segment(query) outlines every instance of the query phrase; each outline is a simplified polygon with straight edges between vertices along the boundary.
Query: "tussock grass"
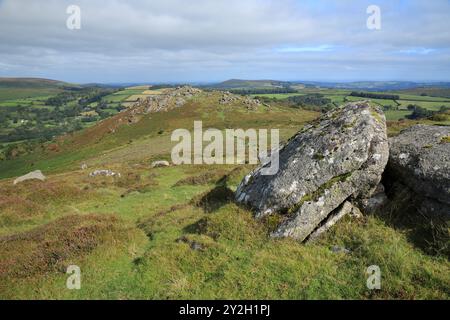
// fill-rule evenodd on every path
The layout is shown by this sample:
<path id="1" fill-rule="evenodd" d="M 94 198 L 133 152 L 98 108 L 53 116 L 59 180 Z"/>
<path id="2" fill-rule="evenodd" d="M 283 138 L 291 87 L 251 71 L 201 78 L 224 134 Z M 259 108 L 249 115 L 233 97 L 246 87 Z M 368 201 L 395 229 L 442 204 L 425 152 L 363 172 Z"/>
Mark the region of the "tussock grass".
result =
<path id="1" fill-rule="evenodd" d="M 92 193 L 82 189 L 77 185 L 73 183 L 58 180 L 41 182 L 30 180 L 21 183 L 17 185 L 7 184 L 0 185 L 0 227 L 5 226 L 12 226 L 31 222 L 37 219 L 41 219 L 52 208 L 90 197 Z"/>
<path id="2" fill-rule="evenodd" d="M 407 240 L 406 236 L 387 226 L 380 220 L 372 216 L 359 221 L 347 219 L 340 223 L 324 238 L 317 244 L 302 245 L 290 239 L 276 240 L 268 238 L 268 226 L 254 219 L 251 212 L 230 203 L 213 212 L 202 214 L 197 209 L 187 207 L 153 220 L 153 244 L 140 260 L 138 270 L 155 290 L 148 291 L 148 298 L 210 298 L 303 299 L 331 298 L 344 299 L 377 298 L 421 299 L 426 298 L 448 298 L 449 268 L 448 261 L 440 257 L 430 257 L 416 250 Z M 378 291 L 367 290 L 365 269 L 372 264 L 380 265 L 382 273 L 382 289 Z M 334 253 L 330 248 L 335 245 L 344 246 L 352 251 L 348 254 Z M 201 245 L 202 250 L 194 250 L 189 243 L 195 242 Z M 181 231 L 172 224 L 187 225 Z M 176 241 L 183 236 L 187 237 L 185 241 Z M 163 227 L 170 224 L 170 228 Z"/>
<path id="3" fill-rule="evenodd" d="M 124 229 L 116 218 L 112 216 L 90 214 L 92 215 L 71 215 L 60 218 L 50 223 L 25 232 L 0 237 L 0 278 L 2 282 L 12 278 L 24 278 L 53 271 L 65 272 L 65 268 L 73 261 L 87 254 L 104 242 L 113 240 L 117 235 L 121 236 Z"/>
<path id="4" fill-rule="evenodd" d="M 450 259 L 450 222 L 448 217 L 436 215 L 427 215 L 421 212 L 421 199 L 410 198 L 414 193 L 407 187 L 401 184 L 394 182 L 390 187 L 388 194 L 392 199 L 383 210 L 376 215 L 388 225 L 402 231 L 415 246 L 427 254 L 434 255 L 440 255 Z"/>
<path id="5" fill-rule="evenodd" d="M 119 167 L 120 177 L 116 176 L 108 176 L 84 177 L 81 182 L 84 185 L 83 190 L 97 190 L 100 188 L 116 188 L 122 190 L 121 196 L 123 197 L 133 192 L 145 193 L 151 191 L 158 183 L 155 178 L 158 175 L 154 173 L 145 174 L 145 170 L 137 168 L 133 170 L 129 168 Z"/>
<path id="6" fill-rule="evenodd" d="M 10 195 L 0 195 L 0 225 L 11 225 L 19 223 L 30 219 L 42 213 L 43 209 L 42 205 L 36 203 L 20 196 Z"/>
<path id="7" fill-rule="evenodd" d="M 0 289 L 0 297 L 63 298 L 106 298 L 119 299 L 128 298 L 173 299 L 225 298 L 234 299 L 363 299 L 396 298 L 404 299 L 449 298 L 449 263 L 446 257 L 429 255 L 415 245 L 405 230 L 390 224 L 378 216 L 368 216 L 359 220 L 343 219 L 316 243 L 305 245 L 290 239 L 272 239 L 268 236 L 271 226 L 270 221 L 254 219 L 252 212 L 235 204 L 232 198 L 233 194 L 226 182 L 232 177 L 245 174 L 246 170 L 230 169 L 220 184 L 202 186 L 194 185 L 172 186 L 181 179 L 206 173 L 212 168 L 170 167 L 158 168 L 155 189 L 147 193 L 120 198 L 121 189 L 113 185 L 99 188 L 108 192 L 108 204 L 97 209 L 105 213 L 62 218 L 25 232 L 12 233 L 7 236 L 8 245 L 2 245 L 1 254 L 5 280 L 8 285 Z M 60 272 L 67 262 L 81 263 L 83 272 L 82 290 L 75 292 L 65 289 L 66 275 Z M 366 267 L 379 264 L 382 274 L 381 291 L 371 291 L 366 288 Z M 85 211 L 98 204 L 98 200 L 89 199 L 77 206 Z M 346 247 L 351 253 L 336 253 L 331 250 L 335 246 Z M 125 218 L 124 222 L 107 214 L 108 209 Z M 32 291 L 34 283 L 39 283 L 39 290 Z"/>
<path id="8" fill-rule="evenodd" d="M 234 194 L 232 190 L 223 185 L 219 185 L 213 189 L 193 198 L 190 203 L 196 206 L 202 208 L 206 212 L 212 212 L 216 210 L 227 203 L 231 202 L 234 198 Z"/>

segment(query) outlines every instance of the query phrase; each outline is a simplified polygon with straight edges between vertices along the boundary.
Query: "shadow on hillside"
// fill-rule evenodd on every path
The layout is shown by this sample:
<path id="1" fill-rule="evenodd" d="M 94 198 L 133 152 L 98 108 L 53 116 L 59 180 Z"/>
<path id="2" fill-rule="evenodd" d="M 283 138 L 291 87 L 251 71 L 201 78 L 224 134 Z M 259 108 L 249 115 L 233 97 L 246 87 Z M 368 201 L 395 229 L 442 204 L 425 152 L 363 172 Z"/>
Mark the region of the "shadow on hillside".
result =
<path id="1" fill-rule="evenodd" d="M 191 201 L 192 204 L 198 207 L 203 209 L 207 213 L 211 213 L 219 209 L 228 203 L 232 202 L 234 198 L 234 192 L 223 184 L 219 184 L 214 188 L 205 193 L 193 198 Z"/>
<path id="2" fill-rule="evenodd" d="M 234 201 L 234 192 L 225 185 L 224 180 L 219 180 L 214 188 L 200 195 L 193 198 L 190 202 L 193 205 L 202 209 L 206 213 L 210 214 L 218 210 L 222 207 Z M 183 228 L 183 233 L 194 234 L 204 233 L 206 228 L 207 220 L 206 218 L 202 218 L 194 223 L 187 226 Z"/>

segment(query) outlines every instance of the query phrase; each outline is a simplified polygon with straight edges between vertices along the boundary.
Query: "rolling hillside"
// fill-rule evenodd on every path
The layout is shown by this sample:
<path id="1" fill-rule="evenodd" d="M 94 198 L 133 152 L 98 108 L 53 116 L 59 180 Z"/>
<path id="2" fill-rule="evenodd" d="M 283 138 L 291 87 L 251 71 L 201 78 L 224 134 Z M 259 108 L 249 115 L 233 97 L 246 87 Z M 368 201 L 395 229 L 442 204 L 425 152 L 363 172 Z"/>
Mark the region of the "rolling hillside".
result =
<path id="1" fill-rule="evenodd" d="M 256 221 L 249 210 L 234 203 L 233 193 L 241 179 L 252 169 L 252 165 L 184 165 L 153 168 L 150 163 L 155 160 L 169 160 L 174 143 L 170 141 L 172 130 L 180 128 L 193 129 L 193 120 L 203 120 L 203 128 L 279 128 L 282 140 L 286 140 L 303 127 L 305 123 L 316 118 L 320 113 L 285 106 L 275 102 L 269 106 L 244 97 L 184 88 L 166 90 L 153 99 L 138 102 L 119 113 L 83 130 L 62 136 L 37 148 L 33 153 L 0 163 L 0 298 L 127 299 L 212 299 L 216 298 L 289 299 L 448 298 L 448 262 L 445 257 L 426 254 L 422 237 L 416 238 L 418 229 L 409 223 L 405 228 L 387 216 L 367 216 L 358 222 L 344 219 L 325 237 L 312 245 L 300 245 L 292 239 L 275 240 L 268 237 L 271 221 Z M 366 266 L 377 263 L 384 269 L 382 290 L 369 293 L 366 288 Z M 65 269 L 72 264 L 79 266 L 82 273 L 81 290 L 67 290 Z M 47 177 L 46 181 L 30 181 L 17 185 L 12 184 L 13 178 L 39 168 Z M 89 177 L 90 173 L 98 169 L 108 169 L 122 175 Z M 352 254 L 340 254 L 331 250 L 335 246 L 346 246 Z"/>
<path id="2" fill-rule="evenodd" d="M 17 99 L 31 98 L 51 95 L 59 93 L 68 88 L 78 88 L 81 86 L 74 84 L 70 84 L 65 82 L 54 80 L 38 78 L 5 78 L 0 77 L 0 102 Z"/>

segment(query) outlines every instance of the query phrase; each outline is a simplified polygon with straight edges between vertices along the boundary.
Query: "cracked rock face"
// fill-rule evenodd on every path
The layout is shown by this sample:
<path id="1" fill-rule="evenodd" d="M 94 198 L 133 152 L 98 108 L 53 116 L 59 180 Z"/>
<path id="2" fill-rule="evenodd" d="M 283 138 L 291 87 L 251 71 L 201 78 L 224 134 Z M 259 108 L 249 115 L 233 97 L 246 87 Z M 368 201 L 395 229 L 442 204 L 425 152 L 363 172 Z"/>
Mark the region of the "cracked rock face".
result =
<path id="1" fill-rule="evenodd" d="M 275 237 L 291 237 L 303 241 L 316 229 L 333 216 L 333 211 L 348 199 L 358 202 L 369 198 L 379 183 L 389 155 L 385 118 L 381 110 L 371 106 L 366 102 L 357 102 L 347 104 L 329 112 L 313 123 L 308 125 L 298 133 L 279 151 L 279 170 L 274 176 L 261 175 L 261 167 L 256 169 L 243 179 L 236 192 L 236 200 L 240 203 L 248 205 L 256 211 L 256 217 L 262 217 L 272 214 L 281 214 L 279 227 L 271 235 Z M 263 167 L 271 164 L 267 163 Z"/>
<path id="2" fill-rule="evenodd" d="M 402 131 L 399 135 L 389 140 L 390 148 L 390 154 L 386 174 L 388 178 L 393 181 L 399 181 L 411 189 L 414 194 L 415 200 L 419 200 L 422 212 L 430 214 L 435 214 L 450 215 L 450 127 L 444 126 L 416 125 Z"/>

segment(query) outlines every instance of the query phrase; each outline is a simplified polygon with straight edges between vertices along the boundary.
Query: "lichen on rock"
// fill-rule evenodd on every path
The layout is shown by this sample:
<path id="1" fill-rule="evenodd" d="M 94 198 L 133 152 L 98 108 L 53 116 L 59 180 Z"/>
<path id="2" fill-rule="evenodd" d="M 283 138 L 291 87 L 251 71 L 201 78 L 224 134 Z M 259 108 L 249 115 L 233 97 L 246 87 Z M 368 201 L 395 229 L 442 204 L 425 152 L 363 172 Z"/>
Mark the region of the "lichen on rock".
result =
<path id="1" fill-rule="evenodd" d="M 236 192 L 236 200 L 253 208 L 258 218 L 277 213 L 285 214 L 286 217 L 271 235 L 275 237 L 292 237 L 302 241 L 338 207 L 349 198 L 356 203 L 362 202 L 371 196 L 379 183 L 389 155 L 385 118 L 381 110 L 364 101 L 349 103 L 324 114 L 321 118 L 306 126 L 298 133 L 279 151 L 279 170 L 274 176 L 261 175 L 261 168 L 271 164 L 266 163 L 249 174 L 241 183 Z"/>

